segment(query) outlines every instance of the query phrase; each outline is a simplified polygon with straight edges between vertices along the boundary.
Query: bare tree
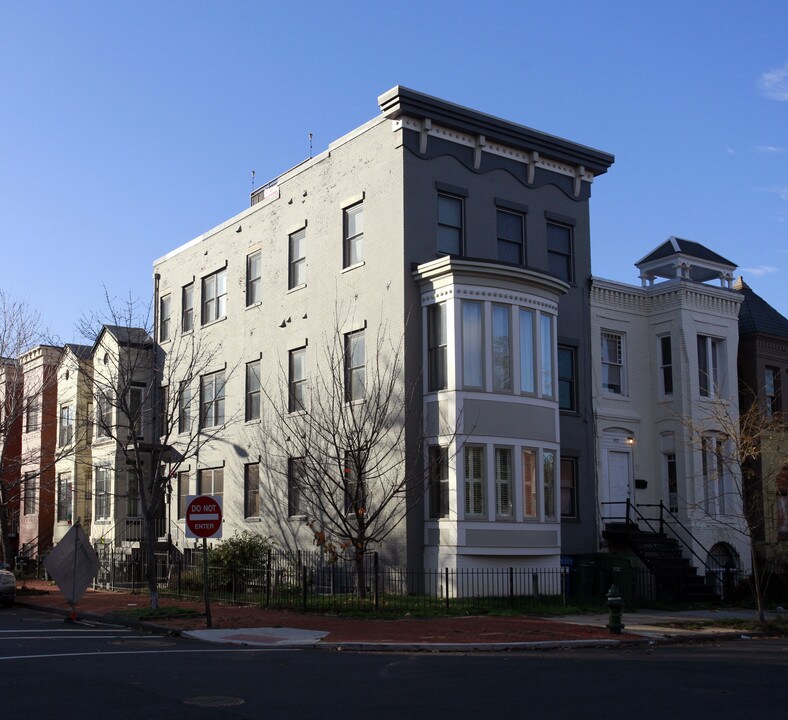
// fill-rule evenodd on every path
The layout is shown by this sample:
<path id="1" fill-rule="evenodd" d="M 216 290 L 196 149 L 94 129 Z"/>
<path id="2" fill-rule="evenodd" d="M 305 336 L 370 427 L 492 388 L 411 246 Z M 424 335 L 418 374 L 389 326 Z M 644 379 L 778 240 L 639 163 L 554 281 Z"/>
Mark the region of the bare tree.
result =
<path id="1" fill-rule="evenodd" d="M 334 558 L 350 553 L 355 562 L 360 597 L 365 597 L 364 558 L 367 551 L 382 545 L 426 491 L 421 414 L 420 376 L 409 383 L 405 376 L 402 338 L 391 338 L 387 322 L 382 322 L 373 337 L 366 331 L 343 333 L 340 312 L 336 312 L 333 327 L 323 338 L 323 346 L 311 357 L 307 375 L 298 366 L 305 358 L 290 353 L 290 367 L 282 369 L 278 398 L 263 386 L 263 393 L 271 416 L 266 424 L 266 447 L 269 469 L 287 469 L 289 515 L 305 515 L 317 546 Z"/>
<path id="2" fill-rule="evenodd" d="M 25 378 L 20 358 L 31 349 L 43 341 L 45 334 L 39 313 L 25 301 L 17 301 L 0 288 L 0 533 L 2 537 L 1 549 L 4 560 L 10 563 L 12 559 L 11 531 L 18 520 L 11 517 L 11 510 L 16 515 L 19 510 L 23 480 L 20 469 L 25 466 L 48 467 L 55 461 L 56 457 L 41 457 L 41 446 L 32 446 L 22 449 L 22 433 L 23 419 L 26 412 L 39 423 L 54 422 L 54 418 L 41 416 L 45 410 L 41 404 L 42 395 L 56 382 L 56 375 L 47 371 Z"/>
<path id="3" fill-rule="evenodd" d="M 764 487 L 773 487 L 781 467 L 788 463 L 785 444 L 774 445 L 773 438 L 785 435 L 787 429 L 781 414 L 766 414 L 760 402 L 753 401 L 739 412 L 735 403 L 720 399 L 704 405 L 705 420 L 685 421 L 693 448 L 705 455 L 704 499 L 696 505 L 709 519 L 744 537 L 751 548 L 752 569 L 751 586 L 760 623 L 765 621 L 764 598 L 771 572 L 765 556 L 757 552 L 765 536 L 767 519 L 764 510 Z M 735 515 L 710 512 L 710 504 L 726 503 L 726 496 L 740 508 L 742 519 Z M 764 464 L 764 452 L 768 446 L 783 455 Z M 728 488 L 720 481 L 723 477 L 731 484 Z"/>
<path id="4" fill-rule="evenodd" d="M 139 514 L 143 518 L 150 606 L 158 609 L 158 595 L 155 550 L 164 511 L 172 488 L 171 483 L 183 465 L 198 454 L 201 446 L 216 438 L 216 433 L 203 422 L 205 413 L 224 413 L 222 394 L 224 377 L 219 392 L 208 400 L 200 397 L 200 378 L 211 370 L 218 348 L 205 345 L 198 333 L 171 332 L 165 347 L 154 342 L 154 329 L 149 310 L 131 298 L 120 302 L 106 294 L 107 313 L 83 319 L 79 326 L 83 336 L 96 338 L 89 378 L 95 413 L 95 434 L 110 441 L 124 464 L 130 483 L 127 487 L 127 503 L 139 503 Z M 97 461 L 97 451 L 94 443 L 94 465 Z"/>

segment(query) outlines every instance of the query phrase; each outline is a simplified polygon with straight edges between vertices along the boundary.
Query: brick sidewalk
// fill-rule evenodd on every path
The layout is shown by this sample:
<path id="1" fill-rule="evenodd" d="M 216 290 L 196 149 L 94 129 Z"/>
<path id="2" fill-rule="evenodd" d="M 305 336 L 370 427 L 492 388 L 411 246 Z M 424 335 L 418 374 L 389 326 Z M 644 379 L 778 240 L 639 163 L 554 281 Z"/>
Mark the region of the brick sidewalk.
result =
<path id="1" fill-rule="evenodd" d="M 237 628 L 284 627 L 328 631 L 323 642 L 344 643 L 510 643 L 579 640 L 635 639 L 632 635 L 612 635 L 603 628 L 566 623 L 555 620 L 522 616 L 516 617 L 474 616 L 420 619 L 414 618 L 392 619 L 363 618 L 312 614 L 229 605 L 213 602 L 211 608 L 213 628 Z M 77 612 L 108 617 L 115 613 L 148 606 L 148 596 L 144 593 L 136 594 L 88 590 L 77 606 Z M 49 582 L 28 579 L 25 587 L 43 594 L 26 594 L 20 590 L 16 599 L 22 604 L 69 612 L 70 607 L 58 589 Z M 200 615 L 195 617 L 149 620 L 154 624 L 175 630 L 194 630 L 207 628 L 202 603 L 165 598 L 160 601 L 160 607 L 182 607 L 196 610 Z"/>

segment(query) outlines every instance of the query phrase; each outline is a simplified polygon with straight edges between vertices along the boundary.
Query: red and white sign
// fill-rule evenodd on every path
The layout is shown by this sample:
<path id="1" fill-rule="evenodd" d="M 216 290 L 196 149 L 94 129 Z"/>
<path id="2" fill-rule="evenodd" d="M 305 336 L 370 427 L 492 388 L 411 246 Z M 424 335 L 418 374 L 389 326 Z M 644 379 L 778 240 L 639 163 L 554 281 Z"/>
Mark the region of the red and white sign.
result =
<path id="1" fill-rule="evenodd" d="M 222 500 L 221 496 L 200 495 L 198 496 L 187 496 L 187 505 L 185 519 L 187 538 L 222 538 Z"/>

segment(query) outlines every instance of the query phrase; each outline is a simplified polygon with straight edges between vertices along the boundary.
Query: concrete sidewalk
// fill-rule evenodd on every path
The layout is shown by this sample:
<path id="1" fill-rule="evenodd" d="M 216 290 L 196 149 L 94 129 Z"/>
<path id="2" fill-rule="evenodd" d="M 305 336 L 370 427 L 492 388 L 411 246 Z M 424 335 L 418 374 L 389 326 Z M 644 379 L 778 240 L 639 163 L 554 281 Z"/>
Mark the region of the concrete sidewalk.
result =
<path id="1" fill-rule="evenodd" d="M 749 634 L 733 627 L 698 627 L 699 622 L 754 619 L 754 612 L 745 610 L 664 612 L 645 611 L 624 613 L 625 633 L 613 636 L 606 628 L 607 615 L 579 615 L 556 618 L 482 616 L 387 619 L 301 613 L 212 603 L 211 607 L 212 629 L 207 629 L 203 604 L 181 600 L 161 599 L 161 608 L 180 608 L 193 614 L 141 622 L 128 613 L 148 607 L 148 595 L 89 590 L 77 606 L 78 618 L 129 626 L 154 632 L 180 635 L 204 641 L 276 648 L 313 648 L 331 650 L 418 651 L 449 651 L 454 652 L 512 650 L 586 646 L 609 646 L 734 638 Z M 27 587 L 32 594 L 18 593 L 18 604 L 68 616 L 70 607 L 56 587 L 43 581 L 27 581 Z"/>

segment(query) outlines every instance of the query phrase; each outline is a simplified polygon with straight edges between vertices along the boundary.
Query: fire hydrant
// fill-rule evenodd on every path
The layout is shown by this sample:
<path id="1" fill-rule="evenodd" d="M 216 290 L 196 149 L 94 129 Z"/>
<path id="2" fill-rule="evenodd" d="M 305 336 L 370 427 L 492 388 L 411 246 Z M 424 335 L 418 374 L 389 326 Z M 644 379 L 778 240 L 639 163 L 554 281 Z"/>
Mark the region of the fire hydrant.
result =
<path id="1" fill-rule="evenodd" d="M 624 627 L 622 620 L 622 611 L 623 603 L 620 591 L 614 583 L 610 588 L 606 595 L 609 612 L 609 621 L 606 626 L 611 634 L 621 634 Z"/>

